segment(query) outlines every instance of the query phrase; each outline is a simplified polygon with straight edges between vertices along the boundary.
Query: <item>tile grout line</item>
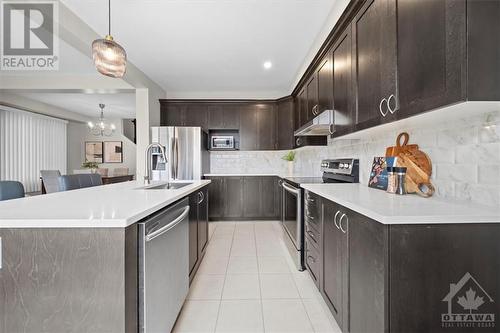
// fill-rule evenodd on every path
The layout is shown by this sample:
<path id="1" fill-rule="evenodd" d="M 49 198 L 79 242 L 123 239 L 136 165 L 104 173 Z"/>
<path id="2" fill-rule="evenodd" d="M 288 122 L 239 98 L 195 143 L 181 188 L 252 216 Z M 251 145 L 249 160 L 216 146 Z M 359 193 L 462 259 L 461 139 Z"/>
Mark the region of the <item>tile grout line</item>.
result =
<path id="1" fill-rule="evenodd" d="M 260 271 L 259 258 L 257 248 L 257 238 L 255 230 L 255 222 L 254 225 L 253 229 L 254 233 L 255 251 L 255 252 L 257 263 L 257 274 L 259 283 L 260 303 L 261 312 L 262 318 L 262 324 L 263 332 L 265 333 L 266 331 L 264 313 L 263 305 L 262 290 L 262 286 L 261 282 Z"/>
<path id="2" fill-rule="evenodd" d="M 234 235 L 236 226 L 234 224 L 234 226 L 231 239 L 231 245 L 229 251 L 229 258 L 227 263 L 226 266 L 224 277 L 223 287 L 221 293 L 219 301 L 219 304 L 217 313 L 216 320 L 214 328 L 214 333 L 217 331 L 217 325 L 218 325 L 221 308 L 223 296 L 224 291 L 226 282 L 227 272 L 229 264 L 230 256 L 232 250 L 234 239 Z"/>
<path id="3" fill-rule="evenodd" d="M 299 296 L 300 301 L 307 317 L 309 321 L 310 326 L 314 333 L 316 331 L 313 324 L 309 314 L 305 305 L 304 300 L 301 294 L 296 280 L 294 276 L 293 275 L 295 272 L 290 271 L 291 275 L 292 281 L 296 289 Z M 282 252 L 284 249 L 283 250 L 284 243 L 283 245 L 283 240 L 280 236 L 280 243 Z"/>

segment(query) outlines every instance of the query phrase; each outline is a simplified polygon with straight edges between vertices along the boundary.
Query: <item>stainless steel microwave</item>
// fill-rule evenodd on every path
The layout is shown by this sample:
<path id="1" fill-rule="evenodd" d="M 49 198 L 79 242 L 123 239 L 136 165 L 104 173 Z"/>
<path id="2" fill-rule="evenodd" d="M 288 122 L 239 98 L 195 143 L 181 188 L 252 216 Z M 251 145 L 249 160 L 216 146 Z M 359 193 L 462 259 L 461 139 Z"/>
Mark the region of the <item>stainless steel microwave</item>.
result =
<path id="1" fill-rule="evenodd" d="M 230 150 L 235 149 L 235 143 L 234 136 L 212 136 L 211 139 L 211 149 L 226 149 Z"/>

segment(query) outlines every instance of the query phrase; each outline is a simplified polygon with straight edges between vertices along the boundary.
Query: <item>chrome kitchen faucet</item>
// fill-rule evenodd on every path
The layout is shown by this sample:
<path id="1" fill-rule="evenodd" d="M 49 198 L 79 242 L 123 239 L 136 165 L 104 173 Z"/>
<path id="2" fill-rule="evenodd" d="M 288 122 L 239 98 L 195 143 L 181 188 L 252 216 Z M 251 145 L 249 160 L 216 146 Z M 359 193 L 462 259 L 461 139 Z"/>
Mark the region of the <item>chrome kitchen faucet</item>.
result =
<path id="1" fill-rule="evenodd" d="M 164 148 L 161 144 L 154 142 L 150 144 L 149 144 L 145 152 L 145 167 L 144 184 L 148 186 L 151 182 L 151 153 L 152 148 L 157 147 L 159 148 L 162 157 L 165 162 L 166 163 L 167 163 L 167 159 Z"/>

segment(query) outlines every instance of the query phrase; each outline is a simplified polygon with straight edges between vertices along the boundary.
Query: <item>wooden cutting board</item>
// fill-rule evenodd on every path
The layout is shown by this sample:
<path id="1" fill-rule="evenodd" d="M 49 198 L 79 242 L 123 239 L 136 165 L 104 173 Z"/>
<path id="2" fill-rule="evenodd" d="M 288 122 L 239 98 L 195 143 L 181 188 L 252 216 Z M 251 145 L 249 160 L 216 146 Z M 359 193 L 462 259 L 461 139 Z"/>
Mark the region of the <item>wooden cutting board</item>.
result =
<path id="1" fill-rule="evenodd" d="M 420 150 L 418 144 L 408 144 L 409 140 L 409 134 L 405 132 L 399 134 L 396 140 L 396 146 L 388 147 L 386 149 L 386 157 L 398 157 L 402 154 L 411 160 L 430 177 L 432 173 L 432 163 L 430 159 L 427 154 Z M 401 144 L 401 139 L 405 140 Z"/>
<path id="2" fill-rule="evenodd" d="M 413 155 L 408 153 L 403 152 L 397 156 L 396 162 L 397 166 L 401 167 L 405 167 L 407 169 L 406 173 L 405 184 L 407 193 L 415 193 L 423 197 L 429 197 L 433 195 L 435 191 L 434 185 L 430 182 L 430 174 L 432 170 L 431 168 L 430 171 L 422 169 L 416 162 L 413 158 Z M 424 152 L 420 152 L 426 156 L 427 156 Z"/>
<path id="3" fill-rule="evenodd" d="M 396 166 L 406 168 L 406 189 L 407 193 L 416 193 L 423 197 L 429 197 L 433 195 L 435 191 L 433 184 L 429 181 L 432 174 L 432 163 L 427 154 L 420 150 L 418 145 L 414 144 L 408 144 L 409 140 L 409 134 L 405 132 L 399 134 L 396 140 L 396 146 L 387 147 L 386 152 L 386 156 L 396 157 Z M 400 142 L 402 138 L 404 142 Z"/>

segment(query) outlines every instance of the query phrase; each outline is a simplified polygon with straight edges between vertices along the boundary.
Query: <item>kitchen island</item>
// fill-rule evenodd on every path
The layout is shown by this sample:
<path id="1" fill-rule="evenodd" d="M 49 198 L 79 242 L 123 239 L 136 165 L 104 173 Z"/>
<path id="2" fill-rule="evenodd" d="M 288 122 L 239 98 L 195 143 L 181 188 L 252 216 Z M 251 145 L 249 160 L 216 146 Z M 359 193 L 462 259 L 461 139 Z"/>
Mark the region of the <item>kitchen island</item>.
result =
<path id="1" fill-rule="evenodd" d="M 159 211 L 193 194 L 209 184 L 210 180 L 200 180 L 178 189 L 145 189 L 141 182 L 128 182 L 0 202 L 0 227 L 1 249 L 0 284 L 0 332 L 137 332 L 139 307 L 138 297 L 138 223 Z"/>
<path id="2" fill-rule="evenodd" d="M 498 332 L 500 285 L 500 208 L 484 206 L 471 203 L 433 198 L 424 199 L 415 195 L 397 196 L 359 184 L 309 184 L 301 186 L 306 190 L 305 200 L 306 266 L 313 274 L 322 295 L 343 331 L 358 332 Z"/>

